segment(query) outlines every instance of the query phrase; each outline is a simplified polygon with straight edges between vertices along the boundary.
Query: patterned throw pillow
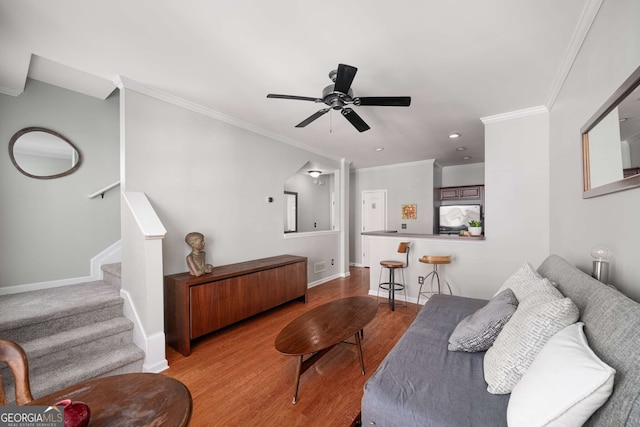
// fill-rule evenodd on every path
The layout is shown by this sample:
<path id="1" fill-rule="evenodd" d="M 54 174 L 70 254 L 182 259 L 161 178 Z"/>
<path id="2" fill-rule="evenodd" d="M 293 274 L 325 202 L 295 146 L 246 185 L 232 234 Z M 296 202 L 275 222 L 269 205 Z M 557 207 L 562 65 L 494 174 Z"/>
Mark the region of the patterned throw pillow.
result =
<path id="1" fill-rule="evenodd" d="M 448 350 L 453 351 L 478 352 L 487 350 L 494 342 L 503 327 L 515 312 L 518 305 L 518 301 L 511 289 L 505 289 L 493 298 L 484 306 L 471 315 L 463 319 L 456 327 L 449 339 Z"/>
<path id="2" fill-rule="evenodd" d="M 559 291 L 549 284 L 545 292 L 540 290 L 519 303 L 516 311 L 497 337 L 493 345 L 486 353 L 484 359 L 484 374 L 488 387 L 489 392 L 495 394 L 506 394 L 511 392 L 519 380 L 529 367 L 542 348 L 553 335 L 567 326 L 576 322 L 579 316 L 578 307 L 568 298 L 564 298 Z"/>
<path id="3" fill-rule="evenodd" d="M 509 287 L 514 293 L 519 302 L 522 302 L 532 290 L 536 289 L 539 284 L 543 281 L 543 278 L 529 262 L 527 262 L 508 278 L 505 281 L 496 294 L 496 295 Z"/>

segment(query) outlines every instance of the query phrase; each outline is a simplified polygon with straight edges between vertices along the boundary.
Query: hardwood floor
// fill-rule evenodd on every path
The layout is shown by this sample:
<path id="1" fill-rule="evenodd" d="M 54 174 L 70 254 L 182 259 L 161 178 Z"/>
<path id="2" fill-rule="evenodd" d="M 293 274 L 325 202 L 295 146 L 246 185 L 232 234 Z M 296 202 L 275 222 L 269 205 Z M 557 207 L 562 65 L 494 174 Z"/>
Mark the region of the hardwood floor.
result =
<path id="1" fill-rule="evenodd" d="M 167 358 L 170 368 L 163 373 L 181 381 L 190 389 L 193 399 L 193 413 L 191 426 L 245 426 L 249 425 L 272 426 L 349 426 L 359 412 L 364 384 L 416 316 L 416 306 L 409 303 L 407 308 L 397 306 L 395 311 L 391 312 L 388 305 L 380 305 L 375 319 L 365 327 L 362 345 L 367 375 L 362 376 L 355 346 L 343 344 L 336 346 L 301 377 L 298 403 L 292 404 L 296 358 L 283 355 L 275 350 L 274 341 L 279 332 L 290 322 L 312 308 L 335 299 L 358 295 L 367 295 L 369 287 L 369 269 L 352 267 L 350 277 L 331 281 L 309 289 L 307 305 L 297 302 L 289 303 L 209 335 L 195 342 L 190 357 L 185 357 L 167 346 Z"/>

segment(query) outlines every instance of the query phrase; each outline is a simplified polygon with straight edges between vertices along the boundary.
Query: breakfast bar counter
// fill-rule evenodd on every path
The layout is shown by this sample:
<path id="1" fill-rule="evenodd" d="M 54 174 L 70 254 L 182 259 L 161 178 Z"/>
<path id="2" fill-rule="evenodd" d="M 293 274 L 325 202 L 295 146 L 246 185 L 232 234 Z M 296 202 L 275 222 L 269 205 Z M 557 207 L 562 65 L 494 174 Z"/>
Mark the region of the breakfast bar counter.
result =
<path id="1" fill-rule="evenodd" d="M 484 240 L 484 235 L 478 236 L 464 236 L 454 235 L 434 234 L 412 233 L 406 233 L 394 231 L 374 231 L 372 232 L 362 232 L 361 235 L 366 236 L 399 237 L 397 238 L 412 239 L 431 239 L 451 241 L 478 240 Z"/>
<path id="2" fill-rule="evenodd" d="M 419 262 L 420 258 L 426 255 L 437 256 L 451 256 L 451 263 L 440 267 L 442 273 L 450 285 L 454 295 L 460 295 L 476 298 L 487 298 L 486 289 L 478 288 L 478 272 L 486 271 L 485 253 L 487 240 L 484 236 L 471 236 L 441 235 L 414 233 L 407 233 L 388 231 L 377 231 L 373 232 L 363 232 L 361 236 L 367 236 L 368 248 L 363 251 L 369 255 L 362 263 L 370 268 L 370 295 L 378 295 L 378 286 L 380 279 L 380 260 L 403 260 L 404 256 L 396 251 L 400 242 L 410 242 L 409 266 L 405 269 L 406 289 L 408 302 L 416 303 L 419 287 L 418 277 L 428 275 L 432 270 L 432 265 Z M 396 298 L 404 299 L 404 292 L 396 292 Z M 384 290 L 380 290 L 381 299 L 387 296 Z M 420 303 L 424 303 L 424 298 L 420 298 Z"/>

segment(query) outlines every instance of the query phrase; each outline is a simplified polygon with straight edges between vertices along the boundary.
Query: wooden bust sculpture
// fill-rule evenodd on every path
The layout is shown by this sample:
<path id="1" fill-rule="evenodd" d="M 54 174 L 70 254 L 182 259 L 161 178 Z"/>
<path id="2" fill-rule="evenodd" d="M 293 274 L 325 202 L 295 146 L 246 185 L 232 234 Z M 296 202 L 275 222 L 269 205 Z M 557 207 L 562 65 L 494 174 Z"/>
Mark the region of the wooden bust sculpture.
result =
<path id="1" fill-rule="evenodd" d="M 192 251 L 186 258 L 187 265 L 192 276 L 200 276 L 205 273 L 211 273 L 213 269 L 213 265 L 205 263 L 205 252 L 203 249 L 205 245 L 203 234 L 198 232 L 191 232 L 186 235 L 185 240 L 188 245 L 192 248 Z"/>

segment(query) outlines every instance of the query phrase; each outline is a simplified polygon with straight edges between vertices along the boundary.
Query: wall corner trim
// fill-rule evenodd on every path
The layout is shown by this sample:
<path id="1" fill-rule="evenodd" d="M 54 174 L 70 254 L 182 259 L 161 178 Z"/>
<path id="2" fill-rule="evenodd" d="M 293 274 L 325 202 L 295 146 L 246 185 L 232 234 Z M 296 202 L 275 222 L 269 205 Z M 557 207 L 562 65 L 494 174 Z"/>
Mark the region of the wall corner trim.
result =
<path id="1" fill-rule="evenodd" d="M 545 104 L 548 110 L 552 109 L 563 86 L 594 21 L 601 6 L 604 0 L 588 0 L 585 5 L 577 24 L 560 66 L 556 73 L 548 94 Z"/>

